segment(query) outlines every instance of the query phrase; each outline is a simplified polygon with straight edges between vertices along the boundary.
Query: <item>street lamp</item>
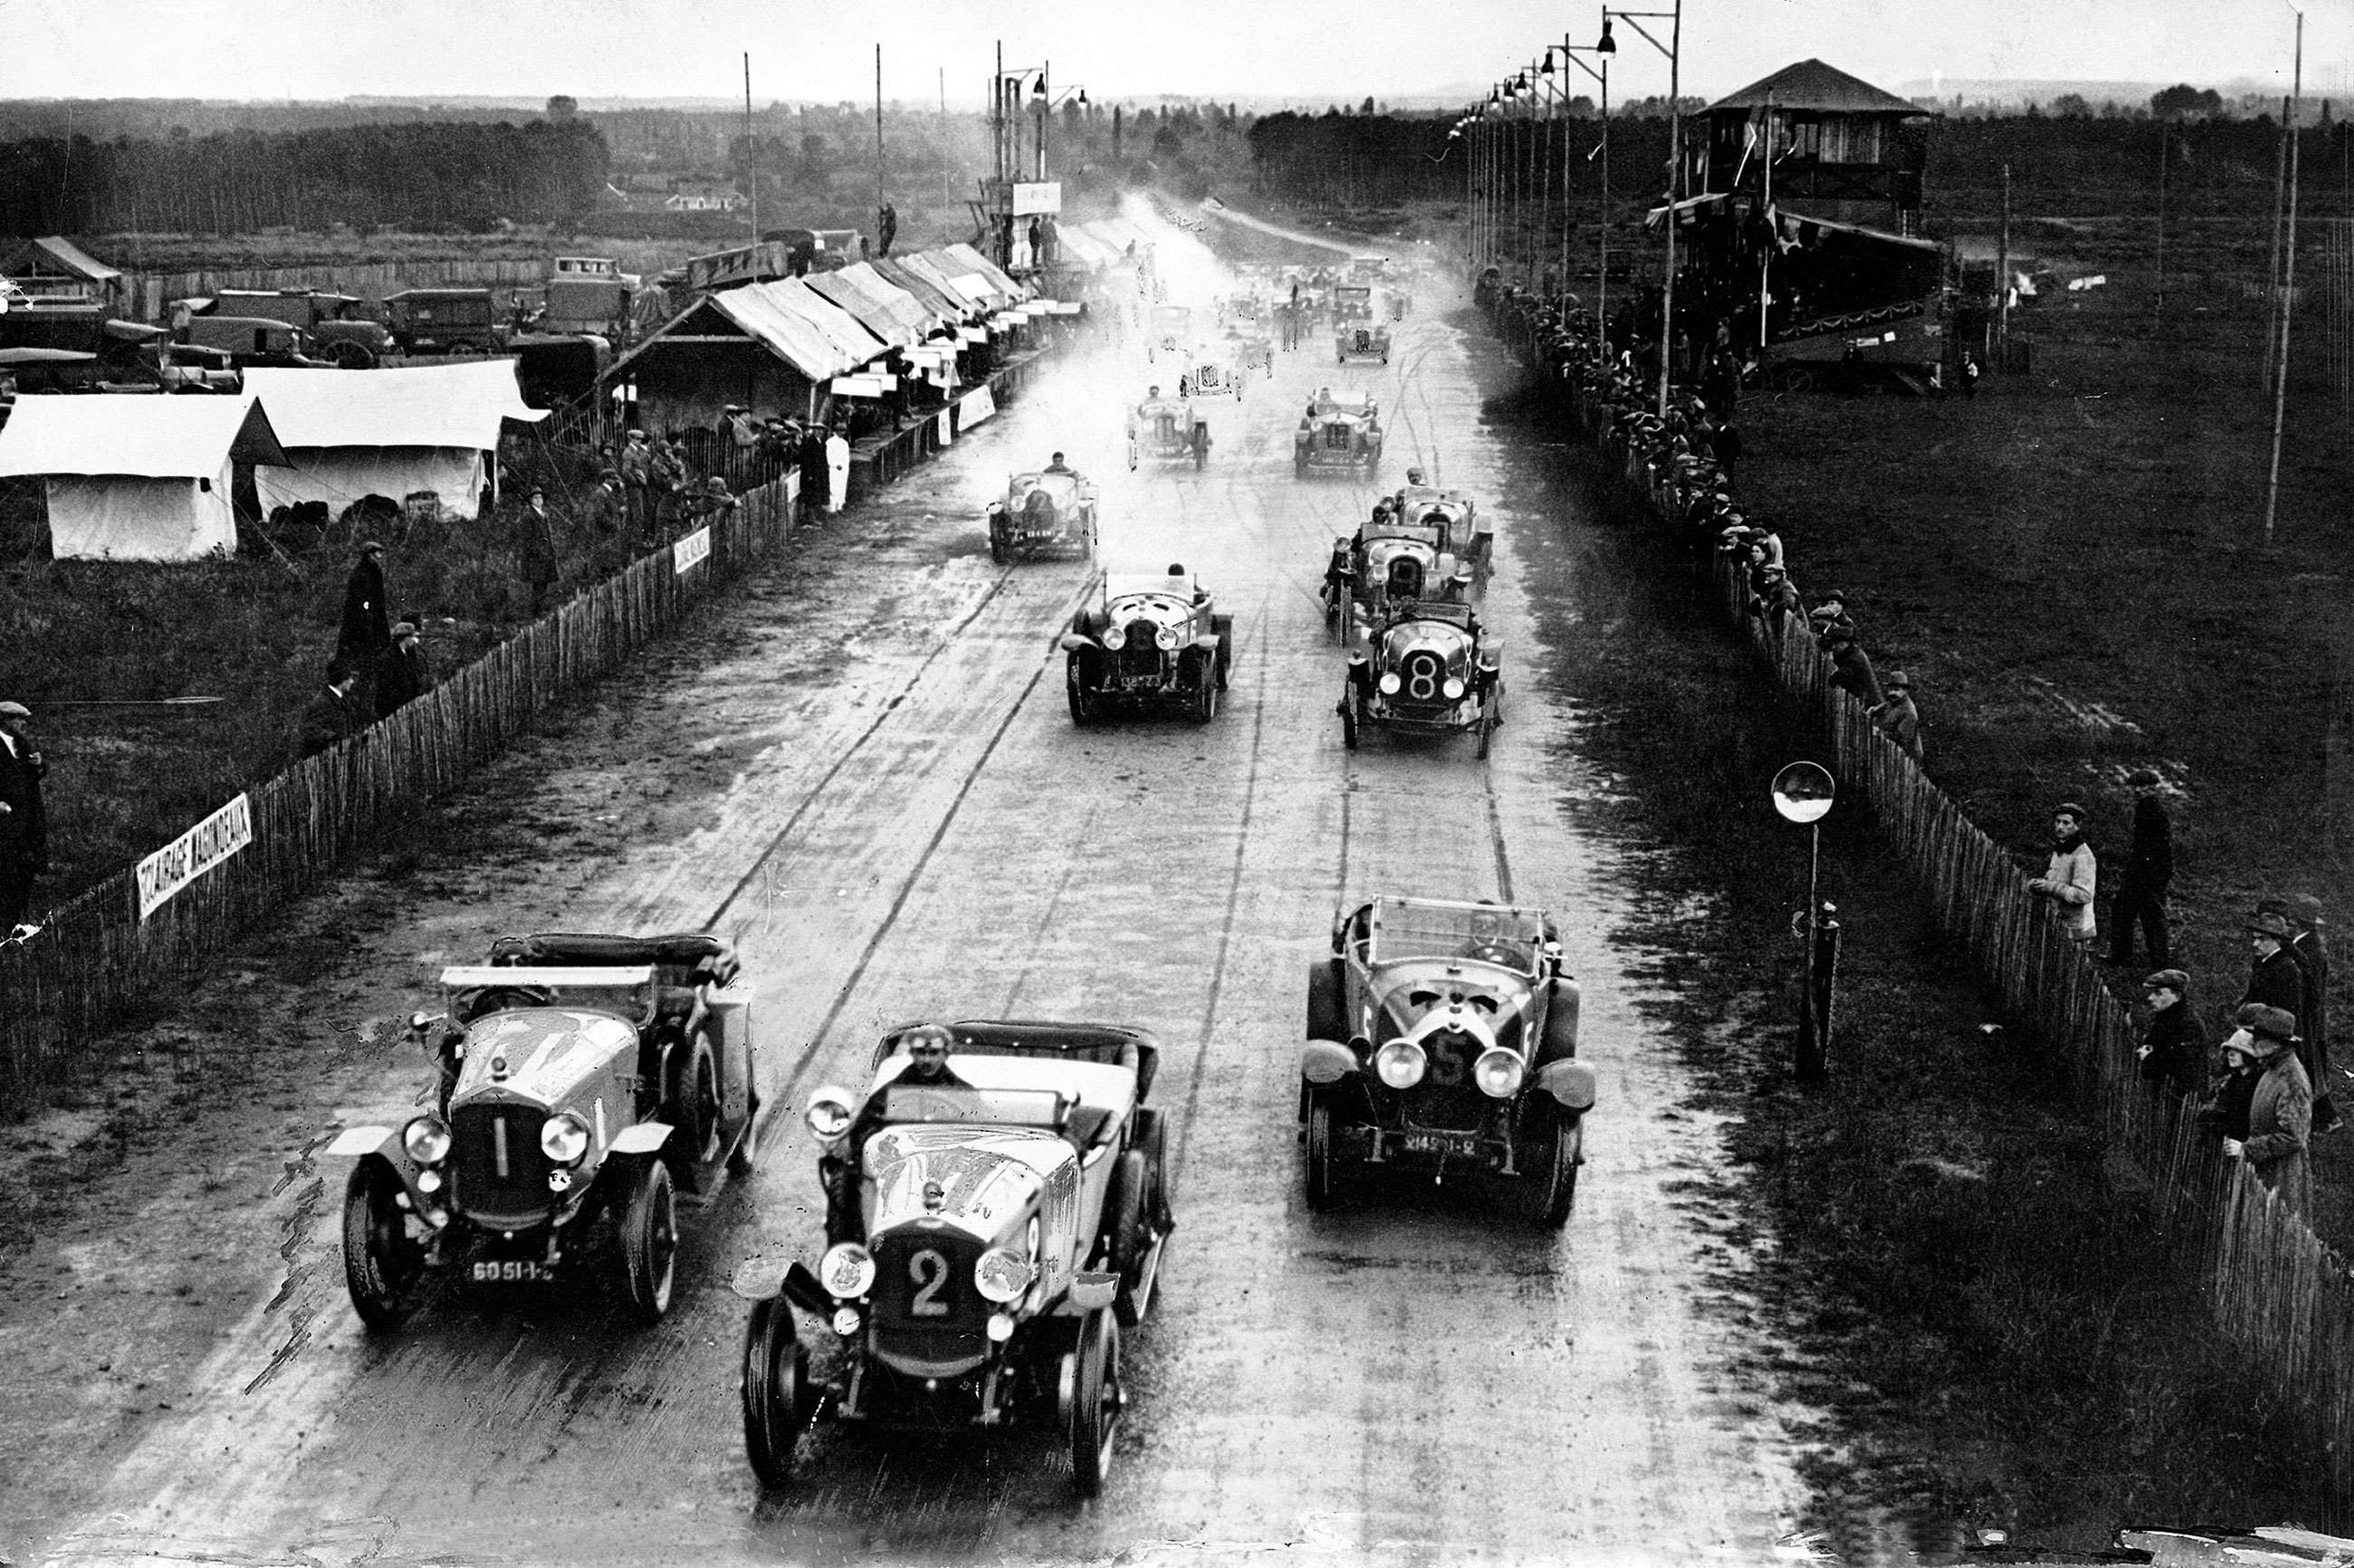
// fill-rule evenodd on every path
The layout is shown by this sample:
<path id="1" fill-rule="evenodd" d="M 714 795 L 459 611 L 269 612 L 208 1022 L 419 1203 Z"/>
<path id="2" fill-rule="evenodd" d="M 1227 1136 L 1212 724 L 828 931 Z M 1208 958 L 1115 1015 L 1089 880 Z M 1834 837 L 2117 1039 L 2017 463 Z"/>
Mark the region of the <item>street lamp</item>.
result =
<path id="1" fill-rule="evenodd" d="M 1830 774 L 1818 764 L 1802 760 L 1787 765 L 1776 773 L 1769 788 L 1776 812 L 1787 821 L 1810 828 L 1809 879 L 1803 924 L 1806 949 L 1806 969 L 1800 1004 L 1797 1072 L 1801 1080 L 1817 1081 L 1825 1075 L 1831 1020 L 1839 930 L 1838 922 L 1822 918 L 1834 909 L 1819 902 L 1819 821 L 1832 808 L 1837 787 Z"/>
<path id="2" fill-rule="evenodd" d="M 1615 54 L 1617 47 L 1611 29 L 1612 19 L 1627 20 L 1638 34 L 1667 58 L 1670 67 L 1670 139 L 1668 198 L 1666 218 L 1667 240 L 1659 352 L 1659 383 L 1658 414 L 1664 418 L 1668 410 L 1673 335 L 1673 310 L 1676 267 L 1676 203 L 1681 181 L 1679 100 L 1681 0 L 1673 0 L 1672 10 L 1638 12 L 1605 7 L 1603 33 L 1595 48 L 1599 54 Z M 1670 42 L 1662 43 L 1641 24 L 1648 19 L 1670 20 Z"/>
<path id="3" fill-rule="evenodd" d="M 1603 132 L 1600 145 L 1601 176 L 1597 299 L 1597 340 L 1606 346 L 1608 327 L 1607 290 L 1607 236 L 1610 215 L 1609 132 L 1610 129 L 1609 65 L 1617 48 L 1611 39 L 1606 15 L 1603 40 L 1596 46 L 1575 46 L 1565 38 L 1560 48 L 1566 63 L 1575 64 L 1600 84 Z M 1566 150 L 1564 145 L 1564 270 L 1566 277 L 1568 232 Z M 1596 53 L 1601 61 L 1598 68 L 1577 58 L 1585 52 Z M 1550 70 L 1553 50 L 1548 48 L 1546 67 Z"/>

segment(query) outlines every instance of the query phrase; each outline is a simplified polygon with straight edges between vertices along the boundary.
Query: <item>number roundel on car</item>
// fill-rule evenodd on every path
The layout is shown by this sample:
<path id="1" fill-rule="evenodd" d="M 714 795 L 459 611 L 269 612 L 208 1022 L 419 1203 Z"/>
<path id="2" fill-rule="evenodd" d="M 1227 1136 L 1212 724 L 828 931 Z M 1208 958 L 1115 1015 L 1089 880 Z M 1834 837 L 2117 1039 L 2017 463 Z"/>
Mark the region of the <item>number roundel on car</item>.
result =
<path id="1" fill-rule="evenodd" d="M 1400 672 L 1405 694 L 1413 700 L 1426 702 L 1435 700 L 1439 696 L 1444 677 L 1444 663 L 1436 653 L 1426 649 L 1418 649 L 1407 654 L 1401 663 Z"/>
<path id="2" fill-rule="evenodd" d="M 916 1318 L 938 1318 L 950 1316 L 950 1303 L 941 1297 L 952 1272 L 947 1255 L 934 1247 L 919 1247 L 909 1255 L 907 1269 L 911 1289 L 908 1314 Z"/>

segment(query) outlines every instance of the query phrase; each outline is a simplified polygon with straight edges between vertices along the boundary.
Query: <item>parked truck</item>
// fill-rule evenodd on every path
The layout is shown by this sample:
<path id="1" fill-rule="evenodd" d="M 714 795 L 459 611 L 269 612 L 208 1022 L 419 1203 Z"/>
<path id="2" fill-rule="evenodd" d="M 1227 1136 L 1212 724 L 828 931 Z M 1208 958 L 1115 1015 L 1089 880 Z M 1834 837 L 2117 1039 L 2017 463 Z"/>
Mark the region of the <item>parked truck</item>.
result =
<path id="1" fill-rule="evenodd" d="M 387 324 L 398 351 L 407 355 L 466 355 L 493 351 L 504 345 L 507 332 L 506 322 L 491 288 L 412 289 L 390 295 L 385 301 Z"/>
<path id="2" fill-rule="evenodd" d="M 300 329 L 306 338 L 305 353 L 345 368 L 373 368 L 394 349 L 392 334 L 383 323 L 368 317 L 365 302 L 357 297 L 323 290 L 288 289 L 272 291 L 224 289 L 214 292 L 207 306 L 192 309 L 192 318 L 207 316 L 269 318 Z"/>

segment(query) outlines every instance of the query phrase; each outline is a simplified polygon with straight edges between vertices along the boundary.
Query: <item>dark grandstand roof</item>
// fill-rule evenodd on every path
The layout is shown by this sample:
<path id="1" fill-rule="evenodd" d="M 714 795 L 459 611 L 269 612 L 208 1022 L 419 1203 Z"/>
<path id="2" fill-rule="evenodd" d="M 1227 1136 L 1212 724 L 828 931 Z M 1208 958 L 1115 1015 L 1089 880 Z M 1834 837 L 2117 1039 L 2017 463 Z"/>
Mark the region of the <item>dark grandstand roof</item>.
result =
<path id="1" fill-rule="evenodd" d="M 1925 115 L 1932 112 L 1815 58 L 1809 58 L 1787 67 L 1709 105 L 1711 111 L 1755 109 L 1766 105 L 1769 96 L 1775 110 Z"/>

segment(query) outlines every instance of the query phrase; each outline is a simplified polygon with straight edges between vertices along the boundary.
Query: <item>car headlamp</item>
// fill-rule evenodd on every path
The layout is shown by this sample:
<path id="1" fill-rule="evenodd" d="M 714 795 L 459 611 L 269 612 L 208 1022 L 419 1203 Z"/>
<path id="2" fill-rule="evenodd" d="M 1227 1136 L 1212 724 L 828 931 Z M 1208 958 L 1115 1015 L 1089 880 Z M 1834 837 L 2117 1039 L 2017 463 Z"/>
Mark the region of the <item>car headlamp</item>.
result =
<path id="1" fill-rule="evenodd" d="M 1124 647 L 1126 638 L 1124 630 L 1117 626 L 1108 626 L 1102 633 L 1100 639 L 1102 644 L 1106 649 L 1116 651 Z"/>
<path id="2" fill-rule="evenodd" d="M 854 1337 L 861 1328 L 861 1317 L 856 1308 L 845 1306 L 838 1308 L 832 1315 L 832 1327 L 837 1335 L 845 1339 Z"/>
<path id="3" fill-rule="evenodd" d="M 1521 1087 L 1524 1075 L 1523 1063 L 1515 1053 L 1498 1047 L 1483 1052 L 1475 1064 L 1473 1075 L 1478 1087 L 1487 1096 L 1500 1099 L 1511 1097 Z"/>
<path id="4" fill-rule="evenodd" d="M 1444 696 L 1450 701 L 1459 700 L 1464 694 L 1466 690 L 1465 683 L 1458 677 L 1450 676 L 1444 681 L 1441 688 Z"/>
<path id="5" fill-rule="evenodd" d="M 589 1141 L 589 1128 L 576 1115 L 567 1112 L 550 1118 L 543 1126 L 540 1140 L 542 1151 L 551 1161 L 561 1166 L 569 1166 L 578 1162 L 586 1153 Z"/>
<path id="6" fill-rule="evenodd" d="M 410 1159 L 419 1165 L 435 1165 L 447 1158 L 451 1148 L 451 1136 L 448 1128 L 434 1116 L 420 1116 L 408 1123 L 402 1133 L 403 1147 Z"/>
<path id="7" fill-rule="evenodd" d="M 1386 695 L 1394 695 L 1401 690 L 1403 683 L 1399 673 L 1394 671 L 1387 671 L 1380 676 L 1378 683 L 1380 691 Z"/>
<path id="8" fill-rule="evenodd" d="M 1157 629 L 1155 635 L 1156 647 L 1163 651 L 1174 650 L 1178 646 L 1179 637 L 1172 628 L 1163 626 Z"/>
<path id="9" fill-rule="evenodd" d="M 819 1090 L 811 1097 L 805 1114 L 807 1122 L 813 1133 L 821 1139 L 829 1141 L 841 1138 L 848 1131 L 854 1118 L 854 1113 L 847 1094 L 831 1087 Z"/>
<path id="10" fill-rule="evenodd" d="M 1419 1083 L 1425 1075 L 1427 1065 L 1426 1055 L 1420 1044 L 1402 1040 L 1394 1040 L 1379 1048 L 1374 1058 L 1376 1073 L 1384 1083 L 1394 1089 L 1407 1089 Z"/>
<path id="11" fill-rule="evenodd" d="M 983 1252 L 976 1263 L 973 1275 L 974 1287 L 983 1298 L 992 1303 L 1002 1304 L 1013 1301 L 1028 1289 L 1034 1277 L 1032 1266 L 1027 1261 L 1008 1248 L 997 1247 Z"/>
<path id="12" fill-rule="evenodd" d="M 822 1256 L 819 1269 L 820 1281 L 828 1293 L 838 1298 L 854 1299 L 864 1297 L 871 1288 L 876 1276 L 876 1266 L 869 1251 L 860 1244 L 845 1242 L 832 1246 Z"/>

